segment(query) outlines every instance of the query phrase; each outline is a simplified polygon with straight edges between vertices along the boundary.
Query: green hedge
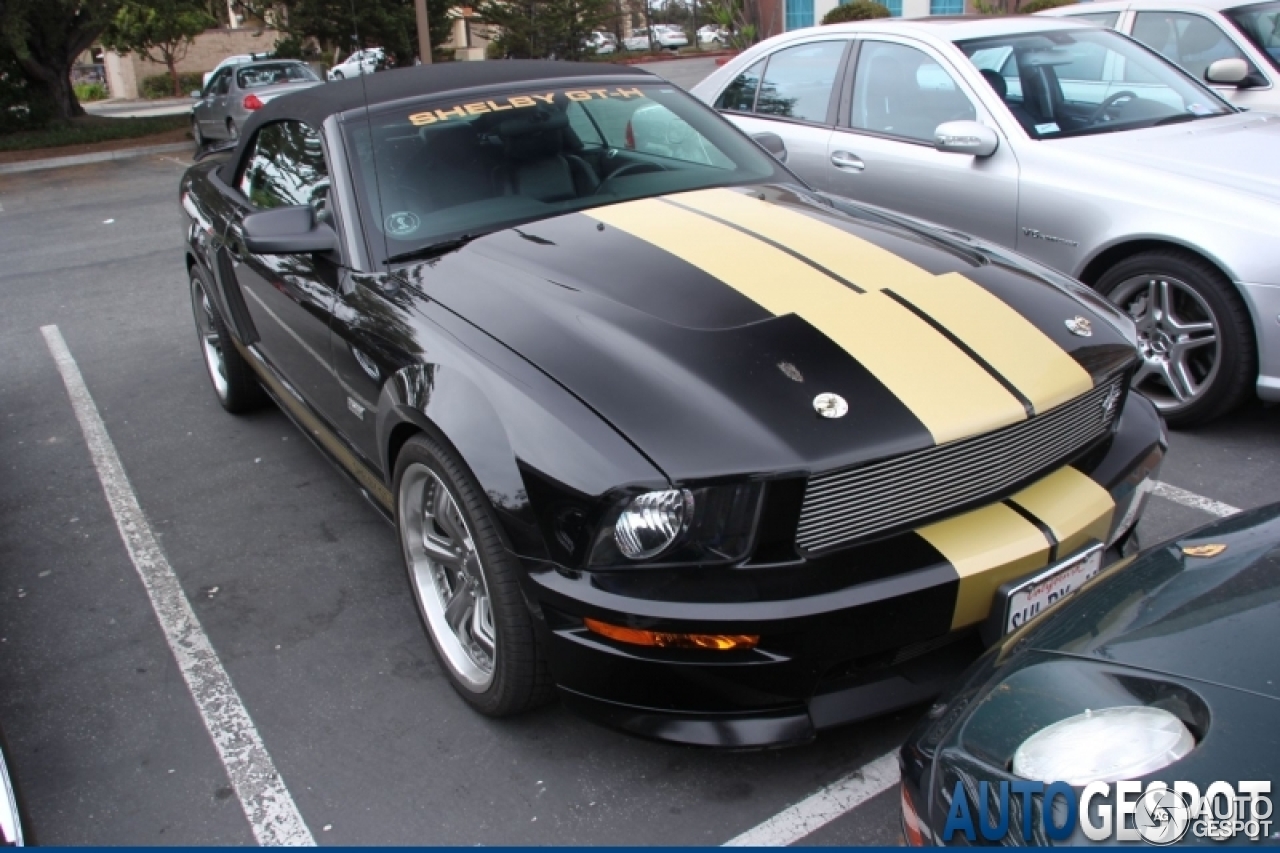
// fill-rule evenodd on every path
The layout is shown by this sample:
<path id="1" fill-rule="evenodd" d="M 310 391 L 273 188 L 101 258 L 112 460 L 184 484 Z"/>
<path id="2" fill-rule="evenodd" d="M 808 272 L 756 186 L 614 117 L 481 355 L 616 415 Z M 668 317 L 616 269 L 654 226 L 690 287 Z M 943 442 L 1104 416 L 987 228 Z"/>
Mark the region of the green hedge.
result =
<path id="1" fill-rule="evenodd" d="M 145 77 L 141 82 L 139 93 L 141 97 L 149 99 L 169 98 L 174 97 L 171 77 L 167 73 Z M 180 83 L 180 96 L 188 94 L 203 87 L 203 72 L 183 72 L 178 74 Z"/>
<path id="2" fill-rule="evenodd" d="M 887 7 L 874 0 L 852 0 L 850 2 L 837 6 L 826 14 L 821 20 L 821 24 L 825 25 L 845 22 L 867 20 L 888 17 L 892 16 Z"/>
<path id="3" fill-rule="evenodd" d="M 73 85 L 73 90 L 78 101 L 82 102 L 89 102 L 107 99 L 109 95 L 106 86 L 101 83 L 78 83 Z"/>
<path id="4" fill-rule="evenodd" d="M 1020 14 L 1031 14 L 1049 9 L 1070 5 L 1075 5 L 1079 0 L 1030 0 L 1022 5 L 1016 10 Z"/>

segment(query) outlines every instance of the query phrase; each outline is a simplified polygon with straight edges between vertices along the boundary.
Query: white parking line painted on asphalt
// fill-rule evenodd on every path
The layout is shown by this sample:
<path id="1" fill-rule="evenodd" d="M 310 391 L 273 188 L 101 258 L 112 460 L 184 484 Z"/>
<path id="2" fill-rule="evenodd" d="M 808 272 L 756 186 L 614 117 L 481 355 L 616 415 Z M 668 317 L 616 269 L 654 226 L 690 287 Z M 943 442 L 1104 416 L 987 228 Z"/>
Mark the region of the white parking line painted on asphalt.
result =
<path id="1" fill-rule="evenodd" d="M 1240 513 L 1241 509 L 1194 493 L 1169 484 L 1164 482 L 1157 482 L 1154 487 L 1153 494 L 1179 504 L 1201 510 L 1219 517 L 1224 517 Z"/>
<path id="2" fill-rule="evenodd" d="M 242 701 L 206 635 L 146 519 L 87 386 L 57 326 L 40 328 L 66 387 L 120 535 L 150 599 L 169 646 L 215 746 L 257 841 L 262 845 L 315 846 L 315 842 L 266 749 Z"/>
<path id="3" fill-rule="evenodd" d="M 766 821 L 726 842 L 723 846 L 745 847 L 754 846 L 787 846 L 801 839 L 898 783 L 900 778 L 896 750 L 863 766 L 851 774 L 793 805 Z"/>

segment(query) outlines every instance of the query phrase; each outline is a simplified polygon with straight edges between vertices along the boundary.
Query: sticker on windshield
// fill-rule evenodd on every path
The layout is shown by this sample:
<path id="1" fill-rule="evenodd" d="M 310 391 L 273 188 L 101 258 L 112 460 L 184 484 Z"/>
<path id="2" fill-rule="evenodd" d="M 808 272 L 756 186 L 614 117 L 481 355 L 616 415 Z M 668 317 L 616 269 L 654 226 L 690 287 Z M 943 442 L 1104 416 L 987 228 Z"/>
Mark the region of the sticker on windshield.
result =
<path id="1" fill-rule="evenodd" d="M 1192 114 L 1199 116 L 1207 115 L 1213 112 L 1212 108 L 1198 103 L 1192 103 L 1187 106 L 1187 111 Z"/>
<path id="2" fill-rule="evenodd" d="M 390 235 L 396 237 L 401 237 L 412 233 L 420 227 L 421 222 L 418 216 L 411 211 L 393 212 L 387 216 L 384 224 L 386 232 Z"/>
<path id="3" fill-rule="evenodd" d="M 1060 131 L 1059 124 L 1051 122 L 1035 125 L 1035 130 L 1040 134 L 1056 133 Z"/>
<path id="4" fill-rule="evenodd" d="M 602 99 L 620 99 L 645 98 L 644 92 L 637 88 L 618 88 L 612 89 L 601 88 L 568 90 L 542 94 L 520 95 L 454 105 L 450 107 L 414 113 L 407 117 L 414 126 L 425 126 L 449 120 L 533 107 L 539 104 L 551 105 L 559 95 L 571 101 L 586 101 Z"/>

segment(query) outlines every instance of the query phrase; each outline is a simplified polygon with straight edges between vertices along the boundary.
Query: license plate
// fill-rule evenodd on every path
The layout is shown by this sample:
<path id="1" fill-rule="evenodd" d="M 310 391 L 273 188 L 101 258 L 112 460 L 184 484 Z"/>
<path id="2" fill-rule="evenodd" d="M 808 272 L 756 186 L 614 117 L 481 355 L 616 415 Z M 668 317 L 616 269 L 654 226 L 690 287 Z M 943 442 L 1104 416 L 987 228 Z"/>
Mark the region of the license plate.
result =
<path id="1" fill-rule="evenodd" d="M 1033 577 L 1015 586 L 1008 591 L 1004 613 L 1003 630 L 1006 634 L 1024 626 L 1069 596 L 1102 570 L 1103 546 L 1097 543 L 1044 570 Z"/>

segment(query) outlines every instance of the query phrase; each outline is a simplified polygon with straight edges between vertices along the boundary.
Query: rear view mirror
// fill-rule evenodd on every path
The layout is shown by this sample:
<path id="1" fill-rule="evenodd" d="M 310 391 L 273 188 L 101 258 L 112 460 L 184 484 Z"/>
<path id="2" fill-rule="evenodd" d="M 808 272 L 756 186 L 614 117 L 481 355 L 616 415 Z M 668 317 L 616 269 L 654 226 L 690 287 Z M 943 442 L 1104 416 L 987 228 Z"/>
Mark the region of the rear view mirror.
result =
<path id="1" fill-rule="evenodd" d="M 752 138 L 779 161 L 785 163 L 787 158 L 787 151 L 784 140 L 778 134 L 770 132 L 761 132 L 763 133 L 754 134 Z"/>
<path id="2" fill-rule="evenodd" d="M 338 248 L 338 237 L 333 228 L 325 222 L 318 221 L 313 207 L 309 205 L 300 205 L 272 209 L 245 216 L 243 227 L 243 237 L 245 248 L 254 254 L 301 254 L 333 251 Z"/>
<path id="3" fill-rule="evenodd" d="M 968 154 L 980 158 L 992 155 L 998 149 L 999 139 L 994 130 L 974 121 L 950 121 L 939 125 L 935 131 L 935 148 L 939 151 L 949 153 Z"/>
<path id="4" fill-rule="evenodd" d="M 1216 60 L 1209 65 L 1205 72 L 1205 79 L 1210 83 L 1222 85 L 1238 85 L 1244 82 L 1249 75 L 1250 70 L 1247 62 L 1243 59 L 1237 57 Z"/>

